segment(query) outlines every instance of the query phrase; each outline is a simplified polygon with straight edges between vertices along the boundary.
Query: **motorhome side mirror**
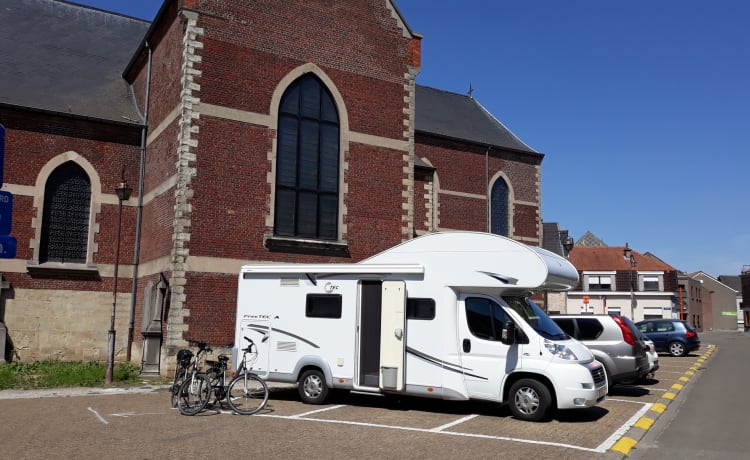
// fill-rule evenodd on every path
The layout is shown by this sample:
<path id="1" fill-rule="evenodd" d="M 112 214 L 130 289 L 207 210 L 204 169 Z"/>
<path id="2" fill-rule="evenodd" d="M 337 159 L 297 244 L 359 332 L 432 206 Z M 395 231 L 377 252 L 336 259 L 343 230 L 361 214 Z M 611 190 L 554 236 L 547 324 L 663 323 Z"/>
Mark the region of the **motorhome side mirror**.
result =
<path id="1" fill-rule="evenodd" d="M 511 321 L 509 321 L 504 324 L 501 334 L 501 343 L 508 345 L 514 344 L 516 340 L 516 325 Z"/>

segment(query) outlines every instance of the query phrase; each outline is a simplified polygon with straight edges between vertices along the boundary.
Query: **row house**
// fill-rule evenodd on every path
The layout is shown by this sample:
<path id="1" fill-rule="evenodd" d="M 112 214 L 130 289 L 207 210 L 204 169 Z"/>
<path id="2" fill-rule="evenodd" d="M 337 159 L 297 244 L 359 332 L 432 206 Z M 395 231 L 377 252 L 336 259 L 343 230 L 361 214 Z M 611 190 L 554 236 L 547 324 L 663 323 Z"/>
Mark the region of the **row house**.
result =
<path id="1" fill-rule="evenodd" d="M 558 313 L 569 314 L 601 314 L 616 313 L 630 318 L 635 322 L 645 319 L 679 317 L 679 310 L 676 298 L 678 291 L 678 274 L 674 268 L 653 256 L 643 254 L 627 246 L 579 246 L 577 242 L 568 256 L 571 263 L 578 269 L 580 278 L 579 285 L 567 293 L 565 308 Z"/>

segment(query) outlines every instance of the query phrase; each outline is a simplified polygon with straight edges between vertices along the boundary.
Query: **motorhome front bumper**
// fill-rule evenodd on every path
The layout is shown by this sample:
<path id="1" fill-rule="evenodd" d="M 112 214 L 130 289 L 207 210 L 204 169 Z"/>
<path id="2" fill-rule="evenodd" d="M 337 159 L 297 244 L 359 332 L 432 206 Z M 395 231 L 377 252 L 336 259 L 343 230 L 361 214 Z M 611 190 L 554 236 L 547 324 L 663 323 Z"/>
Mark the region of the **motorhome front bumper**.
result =
<path id="1" fill-rule="evenodd" d="M 606 378 L 604 374 L 603 369 L 599 363 L 593 362 L 585 365 L 558 364 L 559 368 L 555 374 L 556 376 L 560 376 L 559 383 L 557 390 L 557 407 L 561 409 L 584 408 L 593 406 L 604 399 L 607 393 L 608 389 Z"/>

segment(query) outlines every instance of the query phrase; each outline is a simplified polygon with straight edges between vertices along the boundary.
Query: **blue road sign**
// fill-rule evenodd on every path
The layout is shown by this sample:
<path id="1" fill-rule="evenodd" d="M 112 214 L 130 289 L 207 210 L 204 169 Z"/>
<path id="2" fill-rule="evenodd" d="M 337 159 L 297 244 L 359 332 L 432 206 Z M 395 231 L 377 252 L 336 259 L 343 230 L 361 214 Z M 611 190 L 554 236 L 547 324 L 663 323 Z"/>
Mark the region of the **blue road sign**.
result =
<path id="1" fill-rule="evenodd" d="M 0 236 L 0 258 L 16 258 L 16 238 L 12 236 Z"/>
<path id="2" fill-rule="evenodd" d="M 4 162 L 4 156 L 5 134 L 5 130 L 4 126 L 0 123 L 0 188 L 3 184 Z"/>
<path id="3" fill-rule="evenodd" d="M 9 235 L 11 231 L 12 221 L 12 213 L 13 197 L 11 193 L 4 191 L 0 191 L 0 235 Z"/>

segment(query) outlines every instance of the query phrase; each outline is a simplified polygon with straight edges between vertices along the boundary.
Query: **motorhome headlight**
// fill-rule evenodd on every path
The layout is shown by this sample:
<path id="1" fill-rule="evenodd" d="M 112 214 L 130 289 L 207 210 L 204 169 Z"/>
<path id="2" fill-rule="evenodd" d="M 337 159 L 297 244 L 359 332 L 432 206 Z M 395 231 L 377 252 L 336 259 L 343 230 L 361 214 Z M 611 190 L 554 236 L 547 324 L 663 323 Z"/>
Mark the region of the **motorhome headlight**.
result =
<path id="1" fill-rule="evenodd" d="M 544 344 L 547 349 L 553 356 L 566 360 L 578 360 L 578 358 L 572 350 L 568 347 L 566 345 L 558 344 L 549 340 L 545 339 Z"/>

